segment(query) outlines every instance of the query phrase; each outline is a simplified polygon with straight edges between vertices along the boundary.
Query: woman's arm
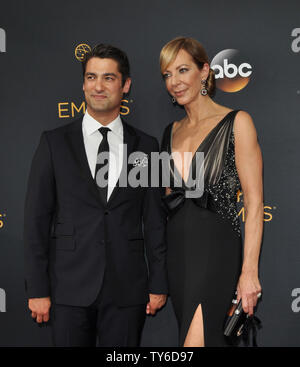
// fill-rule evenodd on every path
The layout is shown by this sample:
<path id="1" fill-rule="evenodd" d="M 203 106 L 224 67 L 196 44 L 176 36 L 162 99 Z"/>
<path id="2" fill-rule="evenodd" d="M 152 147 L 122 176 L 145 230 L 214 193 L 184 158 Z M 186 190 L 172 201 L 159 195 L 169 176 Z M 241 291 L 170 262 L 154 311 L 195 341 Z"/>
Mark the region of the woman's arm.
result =
<path id="1" fill-rule="evenodd" d="M 263 216 L 264 208 L 263 201 L 262 154 L 257 139 L 256 131 L 251 116 L 243 111 L 239 111 L 234 122 L 235 146 L 235 155 L 236 165 L 242 188 L 244 201 L 245 215 L 245 228 L 244 251 L 242 270 L 238 284 L 238 299 L 242 298 L 243 307 L 244 311 L 252 315 L 253 309 L 257 303 L 257 296 L 261 291 L 261 286 L 258 277 L 258 265 L 263 229 Z"/>

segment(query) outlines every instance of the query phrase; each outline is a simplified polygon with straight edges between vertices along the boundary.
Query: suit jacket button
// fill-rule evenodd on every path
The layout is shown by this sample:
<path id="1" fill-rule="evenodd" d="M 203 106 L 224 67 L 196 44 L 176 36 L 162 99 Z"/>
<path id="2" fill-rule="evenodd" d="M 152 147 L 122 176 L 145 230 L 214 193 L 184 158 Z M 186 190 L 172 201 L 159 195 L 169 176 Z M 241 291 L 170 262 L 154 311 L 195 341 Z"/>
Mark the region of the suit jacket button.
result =
<path id="1" fill-rule="evenodd" d="M 109 213 L 109 211 L 105 211 L 105 213 L 103 214 L 108 215 Z"/>
<path id="2" fill-rule="evenodd" d="M 105 245 L 105 240 L 101 240 L 101 244 L 104 245 Z"/>

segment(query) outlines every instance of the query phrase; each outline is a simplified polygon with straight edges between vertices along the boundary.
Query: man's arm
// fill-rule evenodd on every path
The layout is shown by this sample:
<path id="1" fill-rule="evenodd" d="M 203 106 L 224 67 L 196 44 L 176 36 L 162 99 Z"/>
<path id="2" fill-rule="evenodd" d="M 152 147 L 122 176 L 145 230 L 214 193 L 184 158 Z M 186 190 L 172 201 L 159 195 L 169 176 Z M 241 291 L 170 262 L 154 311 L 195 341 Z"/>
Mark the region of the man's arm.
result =
<path id="1" fill-rule="evenodd" d="M 47 321 L 47 312 L 44 311 L 50 308 L 50 285 L 48 273 L 48 260 L 49 240 L 53 215 L 55 208 L 56 195 L 55 194 L 55 183 L 50 148 L 45 131 L 41 137 L 39 145 L 34 155 L 29 176 L 25 205 L 24 222 L 25 268 L 25 286 L 29 300 L 29 308 L 31 309 L 33 317 L 37 317 L 38 322 L 41 318 L 41 314 L 43 314 L 42 320 Z"/>
<path id="2" fill-rule="evenodd" d="M 166 246 L 165 237 L 166 215 L 162 205 L 161 196 L 161 187 L 150 187 L 147 188 L 144 200 L 143 211 L 144 235 L 145 244 L 149 270 L 149 291 L 150 301 L 147 306 L 147 313 L 155 314 L 156 310 L 160 308 L 165 304 L 168 291 L 166 264 Z M 159 146 L 157 141 L 154 138 L 152 152 L 159 152 Z M 151 163 L 151 159 L 149 159 L 149 181 L 150 183 Z"/>

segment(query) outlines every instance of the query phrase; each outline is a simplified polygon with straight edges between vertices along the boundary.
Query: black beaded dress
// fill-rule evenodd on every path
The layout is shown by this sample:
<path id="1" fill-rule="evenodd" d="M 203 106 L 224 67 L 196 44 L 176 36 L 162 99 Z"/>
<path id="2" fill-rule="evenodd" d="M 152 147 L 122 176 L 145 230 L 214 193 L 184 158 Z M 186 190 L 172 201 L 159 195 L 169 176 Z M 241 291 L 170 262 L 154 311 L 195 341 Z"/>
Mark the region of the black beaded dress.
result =
<path id="1" fill-rule="evenodd" d="M 167 260 L 170 295 L 179 327 L 179 345 L 183 346 L 190 325 L 197 307 L 201 304 L 203 317 L 205 346 L 226 346 L 226 341 L 223 335 L 223 326 L 226 313 L 229 307 L 236 288 L 241 269 L 242 249 L 240 226 L 236 205 L 237 193 L 240 188 L 240 183 L 235 164 L 234 137 L 233 126 L 237 110 L 230 112 L 215 126 L 201 143 L 192 159 L 190 171 L 190 176 L 195 179 L 197 175 L 196 152 L 204 152 L 202 171 L 204 186 L 200 196 L 187 195 L 187 191 L 197 190 L 197 179 L 194 186 L 187 186 L 177 169 L 172 158 L 164 169 L 164 174 L 169 173 L 171 193 L 163 198 L 166 207 L 168 211 L 167 232 L 167 243 L 168 247 Z M 172 123 L 165 128 L 161 151 L 172 152 Z"/>

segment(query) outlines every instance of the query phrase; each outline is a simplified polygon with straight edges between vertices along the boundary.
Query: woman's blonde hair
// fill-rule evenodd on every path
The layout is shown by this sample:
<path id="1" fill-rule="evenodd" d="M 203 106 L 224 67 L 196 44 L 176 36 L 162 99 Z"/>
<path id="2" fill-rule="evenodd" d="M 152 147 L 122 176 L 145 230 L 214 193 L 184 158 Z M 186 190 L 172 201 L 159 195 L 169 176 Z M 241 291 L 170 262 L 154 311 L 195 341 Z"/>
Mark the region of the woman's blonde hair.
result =
<path id="1" fill-rule="evenodd" d="M 189 53 L 192 56 L 193 60 L 200 70 L 203 68 L 204 62 L 209 64 L 209 60 L 205 50 L 201 43 L 196 40 L 192 38 L 186 37 L 177 37 L 166 44 L 162 49 L 160 55 L 160 69 L 162 74 L 166 69 L 175 59 L 179 51 L 182 49 Z M 214 96 L 215 90 L 215 79 L 214 70 L 210 69 L 208 77 L 206 83 L 206 88 L 210 97 Z"/>

